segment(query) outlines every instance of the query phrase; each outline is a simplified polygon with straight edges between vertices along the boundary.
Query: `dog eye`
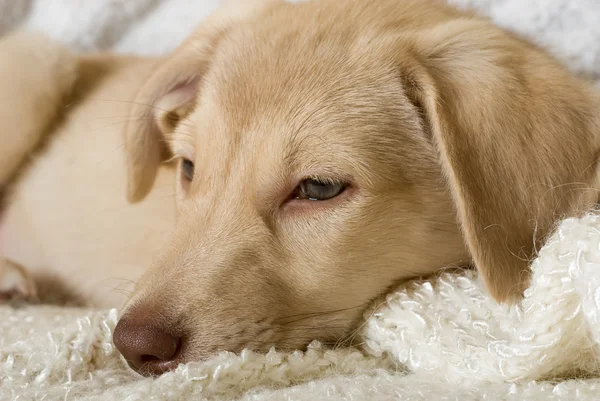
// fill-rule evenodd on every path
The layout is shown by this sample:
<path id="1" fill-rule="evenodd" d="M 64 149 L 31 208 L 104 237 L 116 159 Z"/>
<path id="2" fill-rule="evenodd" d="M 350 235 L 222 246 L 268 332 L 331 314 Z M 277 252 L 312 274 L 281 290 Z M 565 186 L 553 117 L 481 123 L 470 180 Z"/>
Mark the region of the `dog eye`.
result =
<path id="1" fill-rule="evenodd" d="M 187 159 L 183 159 L 182 162 L 181 166 L 182 172 L 183 177 L 188 181 L 192 182 L 194 175 L 194 163 L 191 161 Z"/>
<path id="2" fill-rule="evenodd" d="M 322 201 L 331 199 L 341 194 L 346 188 L 347 184 L 341 182 L 317 179 L 310 178 L 302 181 L 295 191 L 294 194 L 294 198 L 300 200 Z"/>

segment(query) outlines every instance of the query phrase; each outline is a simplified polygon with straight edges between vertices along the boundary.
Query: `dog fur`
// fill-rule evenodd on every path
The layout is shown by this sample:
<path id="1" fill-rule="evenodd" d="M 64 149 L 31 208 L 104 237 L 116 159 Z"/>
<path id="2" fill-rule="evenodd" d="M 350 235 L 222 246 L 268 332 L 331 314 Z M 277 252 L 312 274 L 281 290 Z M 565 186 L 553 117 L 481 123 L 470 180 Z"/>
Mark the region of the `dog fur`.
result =
<path id="1" fill-rule="evenodd" d="M 474 265 L 497 301 L 516 301 L 529 281 L 528 263 L 558 219 L 585 211 L 597 202 L 600 99 L 593 89 L 540 49 L 481 18 L 430 0 L 324 0 L 295 4 L 266 0 L 223 7 L 170 56 L 160 60 L 111 56 L 60 56 L 75 65 L 74 80 L 48 80 L 36 69 L 22 68 L 28 53 L 11 49 L 31 46 L 20 35 L 3 39 L 0 52 L 12 52 L 15 69 L 0 69 L 1 104 L 9 112 L 0 115 L 11 129 L 2 131 L 1 157 L 10 156 L 0 167 L 0 183 L 10 189 L 1 230 L 5 272 L 21 264 L 35 277 L 56 276 L 86 301 L 105 306 L 122 299 L 98 284 L 115 277 L 137 282 L 124 311 L 125 318 L 161 327 L 183 340 L 176 362 L 204 358 L 217 350 L 264 349 L 272 345 L 297 349 L 316 337 L 331 343 L 351 334 L 366 306 L 398 281 L 434 273 L 443 267 Z M 298 200 L 291 196 L 301 181 L 311 177 L 348 184 L 340 195 L 327 201 Z M 40 88 L 11 89 L 16 76 L 38 78 Z M 181 172 L 181 159 L 194 162 L 195 173 L 190 183 Z M 42 67 L 43 74 L 62 75 L 57 63 Z M 42 96 L 49 96 L 46 109 L 35 106 Z M 27 156 L 44 138 L 48 138 L 33 158 Z"/>

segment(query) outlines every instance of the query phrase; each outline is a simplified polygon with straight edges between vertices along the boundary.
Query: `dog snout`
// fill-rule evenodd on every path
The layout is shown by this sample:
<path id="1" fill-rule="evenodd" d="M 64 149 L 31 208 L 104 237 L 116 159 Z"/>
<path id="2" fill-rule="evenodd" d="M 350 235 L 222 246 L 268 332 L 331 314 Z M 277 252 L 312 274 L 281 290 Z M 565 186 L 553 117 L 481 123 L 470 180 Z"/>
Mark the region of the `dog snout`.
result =
<path id="1" fill-rule="evenodd" d="M 181 357 L 182 337 L 169 333 L 166 329 L 162 328 L 156 323 L 142 319 L 137 319 L 131 316 L 125 316 L 120 319 L 113 334 L 113 341 L 116 347 L 124 357 L 132 369 L 146 376 L 159 375 L 176 368 L 180 361 Z"/>

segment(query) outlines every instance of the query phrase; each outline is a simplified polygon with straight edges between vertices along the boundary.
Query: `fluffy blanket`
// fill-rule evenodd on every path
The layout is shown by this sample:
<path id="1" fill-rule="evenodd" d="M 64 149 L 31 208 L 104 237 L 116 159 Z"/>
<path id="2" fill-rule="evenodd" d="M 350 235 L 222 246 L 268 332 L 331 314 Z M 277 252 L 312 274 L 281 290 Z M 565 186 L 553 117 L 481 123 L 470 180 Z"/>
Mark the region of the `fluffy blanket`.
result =
<path id="1" fill-rule="evenodd" d="M 46 307 L 0 308 L 0 400 L 177 400 L 181 399 L 304 400 L 327 399 L 378 400 L 430 400 L 435 399 L 484 400 L 592 400 L 600 398 L 600 215 L 591 213 L 581 218 L 563 221 L 533 264 L 534 278 L 521 304 L 512 307 L 498 306 L 490 299 L 474 272 L 443 273 L 427 281 L 416 281 L 397 289 L 367 314 L 360 333 L 365 339 L 361 349 L 326 349 L 314 342 L 306 352 L 257 354 L 249 351 L 236 355 L 225 352 L 205 362 L 187 364 L 159 378 L 141 378 L 127 369 L 110 341 L 119 312 Z M 141 54 L 161 54 L 174 48 L 208 12 L 218 5 L 218 0 L 0 0 L 0 35 L 19 25 L 41 30 L 79 50 L 110 49 Z M 600 2 L 590 0 L 448 0 L 460 6 L 476 8 L 503 26 L 515 30 L 548 48 L 578 73 L 600 82 Z"/>

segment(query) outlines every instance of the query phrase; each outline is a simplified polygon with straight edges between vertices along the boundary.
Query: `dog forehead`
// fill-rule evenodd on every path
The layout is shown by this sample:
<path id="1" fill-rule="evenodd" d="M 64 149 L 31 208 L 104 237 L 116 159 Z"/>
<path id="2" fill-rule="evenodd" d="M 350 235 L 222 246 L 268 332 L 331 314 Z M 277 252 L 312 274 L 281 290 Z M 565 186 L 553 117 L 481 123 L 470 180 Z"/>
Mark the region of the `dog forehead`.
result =
<path id="1" fill-rule="evenodd" d="M 303 139 L 304 134 L 316 135 L 315 129 L 328 132 L 341 131 L 348 135 L 348 129 L 362 125 L 380 125 L 392 111 L 393 104 L 400 105 L 402 101 L 401 90 L 392 67 L 353 53 L 350 44 L 335 35 L 328 41 L 294 34 L 268 36 L 260 33 L 235 36 L 217 52 L 205 80 L 205 89 L 200 104 L 213 104 L 216 113 L 222 115 L 228 130 L 243 133 L 263 133 L 273 128 L 279 131 L 278 136 L 293 135 L 298 139 Z"/>
<path id="2" fill-rule="evenodd" d="M 292 156 L 310 160 L 314 165 L 353 159 L 358 163 L 369 164 L 369 158 L 399 166 L 398 158 L 405 149 L 420 147 L 419 123 L 415 118 L 416 113 L 405 95 L 396 70 L 389 57 L 379 54 L 364 55 L 365 50 L 357 47 L 357 39 L 336 31 L 302 33 L 295 25 L 291 24 L 279 30 L 257 29 L 246 31 L 241 28 L 223 40 L 216 52 L 204 81 L 204 85 L 198 105 L 202 115 L 198 119 L 202 125 L 199 142 L 208 152 L 207 138 L 221 149 L 227 148 L 229 153 L 244 154 L 246 159 L 255 159 L 255 163 L 273 165 L 274 158 L 279 166 L 290 161 Z"/>

